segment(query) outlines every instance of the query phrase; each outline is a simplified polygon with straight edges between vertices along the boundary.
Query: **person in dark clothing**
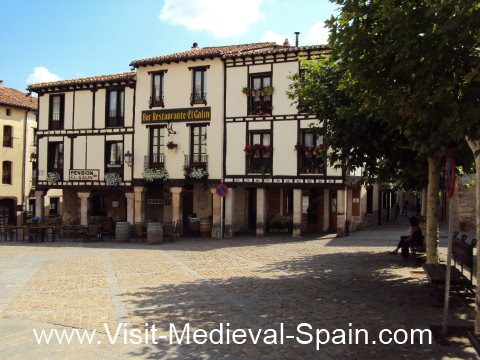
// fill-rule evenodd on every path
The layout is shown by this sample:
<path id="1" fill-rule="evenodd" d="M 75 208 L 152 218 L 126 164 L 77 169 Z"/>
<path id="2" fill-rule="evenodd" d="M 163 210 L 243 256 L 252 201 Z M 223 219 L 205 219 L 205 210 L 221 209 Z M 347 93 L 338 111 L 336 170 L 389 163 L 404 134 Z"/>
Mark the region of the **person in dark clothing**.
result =
<path id="1" fill-rule="evenodd" d="M 411 216 L 409 220 L 410 225 L 409 232 L 409 236 L 401 236 L 400 240 L 395 250 L 389 253 L 395 255 L 396 255 L 401 248 L 403 256 L 408 256 L 409 251 L 409 247 L 417 247 L 422 246 L 423 235 L 419 226 L 418 220 L 415 216 Z"/>

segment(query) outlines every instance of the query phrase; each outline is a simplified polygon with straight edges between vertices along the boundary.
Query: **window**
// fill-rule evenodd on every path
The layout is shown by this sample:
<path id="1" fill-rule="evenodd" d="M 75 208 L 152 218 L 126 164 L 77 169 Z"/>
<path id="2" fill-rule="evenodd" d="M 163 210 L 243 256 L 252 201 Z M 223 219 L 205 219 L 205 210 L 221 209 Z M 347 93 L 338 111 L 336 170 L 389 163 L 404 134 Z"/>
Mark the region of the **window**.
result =
<path id="1" fill-rule="evenodd" d="M 267 131 L 263 131 L 259 132 L 249 132 L 249 144 L 246 146 L 245 151 L 247 157 L 246 161 L 247 167 L 247 173 L 259 173 L 263 175 L 271 173 L 272 169 L 272 157 L 273 149 L 271 145 L 271 133 Z"/>
<path id="2" fill-rule="evenodd" d="M 193 86 L 191 98 L 191 105 L 198 104 L 207 104 L 206 95 L 206 91 L 207 71 L 207 67 L 202 67 L 200 68 L 193 68 Z"/>
<path id="3" fill-rule="evenodd" d="M 164 107 L 164 71 L 160 72 L 154 73 L 152 75 L 152 91 L 150 101 L 150 108 L 155 107 Z"/>
<path id="4" fill-rule="evenodd" d="M 56 216 L 58 215 L 58 211 L 59 199 L 58 197 L 51 197 L 50 200 L 49 212 L 49 216 Z"/>
<path id="5" fill-rule="evenodd" d="M 248 111 L 249 115 L 272 115 L 272 97 L 271 76 L 270 72 L 265 74 L 259 74 L 251 75 L 250 80 L 251 84 L 250 85 L 253 90 L 252 96 L 250 98 Z M 270 91 L 266 90 L 270 89 Z"/>
<path id="6" fill-rule="evenodd" d="M 283 211 L 284 215 L 289 215 L 293 214 L 293 190 L 291 189 L 285 189 L 284 192 Z"/>
<path id="7" fill-rule="evenodd" d="M 5 125 L 3 128 L 3 147 L 13 147 L 13 146 L 12 127 L 10 126 Z"/>
<path id="8" fill-rule="evenodd" d="M 47 167 L 49 172 L 55 172 L 59 174 L 61 180 L 63 177 L 63 143 L 59 142 L 52 142 L 48 144 L 48 163 Z"/>
<path id="9" fill-rule="evenodd" d="M 3 161 L 2 166 L 2 184 L 12 184 L 12 162 L 8 161 Z"/>
<path id="10" fill-rule="evenodd" d="M 150 130 L 150 145 L 151 143 L 150 152 L 150 159 L 149 163 L 151 168 L 164 168 L 164 156 L 165 134 L 165 127 L 151 127 Z"/>
<path id="11" fill-rule="evenodd" d="M 106 127 L 122 127 L 124 123 L 124 90 L 123 89 L 119 90 L 111 90 L 107 92 L 107 106 Z"/>
<path id="12" fill-rule="evenodd" d="M 322 137 L 318 134 L 307 131 L 301 131 L 301 142 L 300 147 L 297 148 L 299 168 L 299 172 L 302 174 L 325 174 L 325 158 L 323 142 Z"/>
<path id="13" fill-rule="evenodd" d="M 106 161 L 105 166 L 105 170 L 108 174 L 108 172 L 115 172 L 123 178 L 123 142 L 106 142 L 106 153 L 105 157 Z"/>
<path id="14" fill-rule="evenodd" d="M 196 167 L 201 168 L 207 170 L 208 161 L 207 148 L 207 125 L 196 125 L 191 127 L 191 143 L 190 156 L 185 156 L 185 166 L 192 167 Z"/>
<path id="15" fill-rule="evenodd" d="M 11 116 L 11 109 L 10 108 L 6 108 L 6 116 Z"/>
<path id="16" fill-rule="evenodd" d="M 50 96 L 49 121 L 49 130 L 60 130 L 64 128 L 64 94 L 59 94 Z"/>

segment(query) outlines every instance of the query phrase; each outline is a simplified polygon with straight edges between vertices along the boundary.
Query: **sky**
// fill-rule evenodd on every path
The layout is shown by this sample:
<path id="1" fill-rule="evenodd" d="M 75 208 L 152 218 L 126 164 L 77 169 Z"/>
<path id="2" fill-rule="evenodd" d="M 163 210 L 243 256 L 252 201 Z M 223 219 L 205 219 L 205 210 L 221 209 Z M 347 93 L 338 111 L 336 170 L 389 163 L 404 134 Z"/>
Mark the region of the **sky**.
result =
<path id="1" fill-rule="evenodd" d="M 113 74 L 130 71 L 129 63 L 133 60 L 164 55 L 190 49 L 195 41 L 201 47 L 227 45 L 266 41 L 275 41 L 281 45 L 287 37 L 292 46 L 295 42 L 294 31 L 300 31 L 300 45 L 325 44 L 329 33 L 323 22 L 335 13 L 336 6 L 327 0 L 86 0 L 0 0 L 2 19 L 2 30 L 0 34 L 0 80 L 4 80 L 4 86 L 24 91 L 29 83 L 70 79 L 108 74 Z"/>

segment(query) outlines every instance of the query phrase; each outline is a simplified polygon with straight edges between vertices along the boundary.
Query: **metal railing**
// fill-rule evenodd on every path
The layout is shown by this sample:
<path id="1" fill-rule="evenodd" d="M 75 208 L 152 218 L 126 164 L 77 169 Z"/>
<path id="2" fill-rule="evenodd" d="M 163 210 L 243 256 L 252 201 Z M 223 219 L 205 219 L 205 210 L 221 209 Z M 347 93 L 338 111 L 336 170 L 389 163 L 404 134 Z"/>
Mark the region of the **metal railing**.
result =
<path id="1" fill-rule="evenodd" d="M 165 155 L 163 154 L 153 154 L 151 158 L 147 155 L 145 155 L 144 162 L 144 169 L 151 168 L 164 168 L 165 166 Z"/>
<path id="2" fill-rule="evenodd" d="M 301 174 L 325 174 L 325 163 L 323 158 L 312 155 L 313 156 L 308 156 L 302 153 L 299 157 L 299 170 Z"/>
<path id="3" fill-rule="evenodd" d="M 164 96 L 162 95 L 158 96 L 151 96 L 149 100 L 149 103 L 150 107 L 164 107 Z"/>
<path id="4" fill-rule="evenodd" d="M 208 171 L 208 155 L 204 154 L 194 154 L 190 156 L 189 155 L 185 155 L 185 167 L 190 167 L 201 168 L 205 170 L 206 171 Z"/>
<path id="5" fill-rule="evenodd" d="M 193 92 L 190 99 L 191 101 L 191 105 L 196 104 L 207 104 L 207 93 L 205 92 Z"/>
<path id="6" fill-rule="evenodd" d="M 264 154 L 259 156 L 253 155 L 246 155 L 246 167 L 247 173 L 252 174 L 261 174 L 263 175 L 272 173 L 272 157 Z"/>

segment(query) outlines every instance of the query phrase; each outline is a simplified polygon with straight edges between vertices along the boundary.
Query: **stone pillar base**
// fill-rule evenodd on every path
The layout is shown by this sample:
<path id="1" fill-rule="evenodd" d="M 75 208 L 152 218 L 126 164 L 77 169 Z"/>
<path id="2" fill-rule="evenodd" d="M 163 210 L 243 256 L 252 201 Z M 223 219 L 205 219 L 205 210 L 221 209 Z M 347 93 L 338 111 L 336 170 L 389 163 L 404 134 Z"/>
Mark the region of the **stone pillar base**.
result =
<path id="1" fill-rule="evenodd" d="M 221 236 L 221 229 L 219 224 L 213 224 L 212 228 L 212 232 L 211 237 L 219 239 Z"/>
<path id="2" fill-rule="evenodd" d="M 300 225 L 296 226 L 294 224 L 292 235 L 294 237 L 301 237 L 302 234 L 301 231 Z"/>

